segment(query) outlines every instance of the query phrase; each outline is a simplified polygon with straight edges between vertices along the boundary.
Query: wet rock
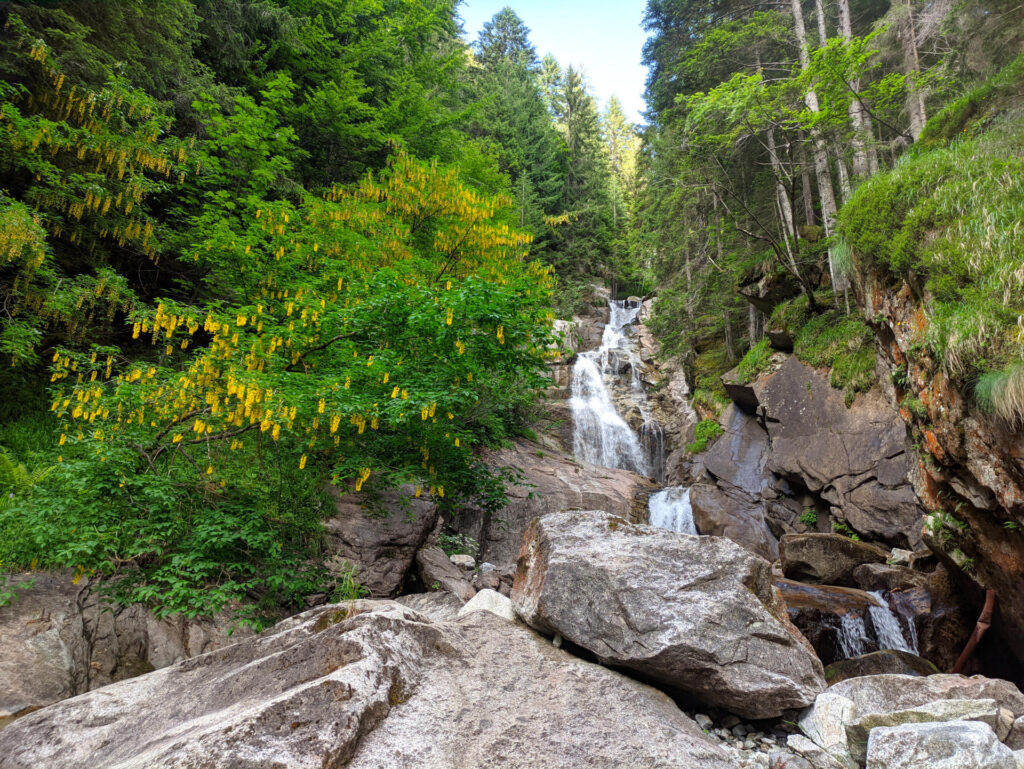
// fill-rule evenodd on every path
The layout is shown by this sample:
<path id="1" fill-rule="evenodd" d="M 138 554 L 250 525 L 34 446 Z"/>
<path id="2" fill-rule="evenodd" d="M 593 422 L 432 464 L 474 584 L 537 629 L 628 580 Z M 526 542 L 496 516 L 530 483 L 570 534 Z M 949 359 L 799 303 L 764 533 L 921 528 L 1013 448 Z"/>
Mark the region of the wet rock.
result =
<path id="1" fill-rule="evenodd" d="M 372 597 L 387 597 L 395 594 L 402 584 L 418 549 L 423 545 L 437 520 L 437 507 L 425 497 L 416 497 L 412 486 L 385 492 L 375 499 L 362 495 L 344 493 L 336 487 L 329 485 L 328 490 L 334 503 L 335 514 L 325 522 L 327 565 L 332 571 L 341 571 L 356 566 L 358 581 L 367 587 Z"/>
<path id="2" fill-rule="evenodd" d="M 877 562 L 864 564 L 855 568 L 852 575 L 853 586 L 869 591 L 884 591 L 903 590 L 915 588 L 927 588 L 930 575 L 902 566 Z"/>
<path id="3" fill-rule="evenodd" d="M 827 665 L 854 655 L 878 650 L 877 642 L 868 632 L 867 625 L 870 607 L 879 605 L 879 600 L 866 592 L 857 589 L 822 585 L 810 585 L 776 577 L 775 583 L 788 610 L 789 618 L 808 640 L 823 663 Z M 854 629 L 858 634 L 856 638 L 849 636 Z"/>
<path id="4" fill-rule="evenodd" d="M 782 537 L 779 543 L 779 554 L 784 575 L 789 579 L 818 584 L 857 587 L 853 571 L 862 564 L 885 564 L 888 554 L 886 549 L 837 534 L 821 533 L 802 534 L 788 534 Z"/>
<path id="5" fill-rule="evenodd" d="M 924 767 L 931 769 L 1016 769 L 1016 762 L 1011 750 L 1000 742 L 988 724 L 976 722 L 954 722 L 945 723 L 922 723 L 872 729 L 867 747 L 867 769 L 917 769 Z"/>
<path id="6" fill-rule="evenodd" d="M 462 570 L 450 561 L 449 557 L 438 547 L 430 547 L 419 550 L 416 554 L 416 563 L 421 581 L 430 590 L 444 590 L 454 595 L 463 601 L 468 601 L 477 593 L 470 582 L 466 579 Z"/>
<path id="7" fill-rule="evenodd" d="M 524 539 L 512 597 L 520 617 L 540 631 L 559 635 L 592 652 L 605 663 L 630 668 L 665 685 L 681 689 L 707 702 L 748 718 L 768 718 L 810 703 L 825 686 L 820 663 L 789 622 L 771 584 L 769 564 L 724 538 L 683 535 L 638 525 L 604 512 L 566 512 L 533 521 Z"/>
<path id="8" fill-rule="evenodd" d="M 988 725 L 999 739 L 1005 738 L 1012 724 L 1012 716 L 1004 709 L 997 706 L 994 700 L 987 699 L 971 700 L 950 699 L 936 701 L 908 709 L 883 712 L 865 712 L 845 725 L 852 758 L 859 763 L 863 763 L 866 757 L 869 734 L 876 728 L 912 724 L 960 721 L 980 722 Z"/>
<path id="9" fill-rule="evenodd" d="M 905 651 L 885 649 L 848 659 L 835 661 L 825 667 L 825 679 L 831 685 L 850 678 L 890 673 L 918 676 L 927 676 L 941 672 L 934 664 L 919 656 Z"/>
<path id="10" fill-rule="evenodd" d="M 646 497 L 655 487 L 649 480 L 629 471 L 604 468 L 577 462 L 566 456 L 541 450 L 538 455 L 538 446 L 519 439 L 512 447 L 485 453 L 485 460 L 491 468 L 508 467 L 517 469 L 521 474 L 524 484 L 510 483 L 506 491 L 509 502 L 504 508 L 492 514 L 476 508 L 468 507 L 457 510 L 453 525 L 455 529 L 480 543 L 479 559 L 491 562 L 501 571 L 513 571 L 525 529 L 533 518 L 569 509 L 603 509 L 631 520 L 641 520 L 646 514 Z"/>
<path id="11" fill-rule="evenodd" d="M 394 602 L 363 601 L 310 610 L 262 635 L 203 657 L 90 693 L 31 714 L 0 731 L 0 750 L 6 769 L 91 766 L 125 769 L 130 766 L 158 766 L 164 769 L 209 766 L 261 769 L 271 764 L 298 769 L 338 766 L 363 769 L 485 765 L 497 769 L 527 769 L 556 766 L 572 769 L 611 769 L 623 766 L 686 766 L 695 769 L 727 769 L 728 759 L 664 694 L 617 673 L 583 661 L 555 648 L 529 631 L 485 612 L 475 612 L 452 623 L 439 623 Z"/>

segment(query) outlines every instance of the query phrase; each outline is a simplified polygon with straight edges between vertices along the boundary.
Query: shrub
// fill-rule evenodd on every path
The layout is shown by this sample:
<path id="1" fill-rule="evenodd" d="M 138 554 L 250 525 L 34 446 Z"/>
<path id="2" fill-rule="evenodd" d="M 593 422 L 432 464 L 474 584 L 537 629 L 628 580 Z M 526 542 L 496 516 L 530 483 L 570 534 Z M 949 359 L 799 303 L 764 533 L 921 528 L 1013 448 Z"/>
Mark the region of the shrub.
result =
<path id="1" fill-rule="evenodd" d="M 695 430 L 694 441 L 685 447 L 687 453 L 692 454 L 700 453 L 706 450 L 709 443 L 725 432 L 717 421 L 708 419 L 710 420 L 703 420 L 696 425 Z"/>
<path id="2" fill-rule="evenodd" d="M 762 339 L 750 348 L 737 367 L 737 380 L 742 384 L 747 384 L 751 382 L 768 366 L 772 353 L 767 339 Z"/>
<path id="3" fill-rule="evenodd" d="M 1014 364 L 1002 370 L 983 374 L 976 382 L 974 388 L 974 398 L 982 409 L 1013 425 L 1024 422 L 1024 364 Z"/>

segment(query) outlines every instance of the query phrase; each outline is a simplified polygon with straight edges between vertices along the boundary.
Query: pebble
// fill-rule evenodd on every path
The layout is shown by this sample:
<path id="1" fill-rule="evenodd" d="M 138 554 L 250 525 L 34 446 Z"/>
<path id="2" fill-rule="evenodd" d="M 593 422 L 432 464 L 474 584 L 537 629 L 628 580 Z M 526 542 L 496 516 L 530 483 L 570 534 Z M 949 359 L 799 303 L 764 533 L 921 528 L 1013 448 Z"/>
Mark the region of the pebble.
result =
<path id="1" fill-rule="evenodd" d="M 713 722 L 710 717 L 705 714 L 699 713 L 694 715 L 694 719 L 700 728 L 706 731 L 711 731 L 713 728 Z"/>
<path id="2" fill-rule="evenodd" d="M 731 729 L 739 724 L 740 724 L 740 719 L 736 716 L 731 714 L 722 719 L 721 726 L 726 729 Z"/>
<path id="3" fill-rule="evenodd" d="M 733 736 L 738 737 L 745 737 L 748 733 L 747 727 L 742 724 L 732 727 L 731 732 Z"/>

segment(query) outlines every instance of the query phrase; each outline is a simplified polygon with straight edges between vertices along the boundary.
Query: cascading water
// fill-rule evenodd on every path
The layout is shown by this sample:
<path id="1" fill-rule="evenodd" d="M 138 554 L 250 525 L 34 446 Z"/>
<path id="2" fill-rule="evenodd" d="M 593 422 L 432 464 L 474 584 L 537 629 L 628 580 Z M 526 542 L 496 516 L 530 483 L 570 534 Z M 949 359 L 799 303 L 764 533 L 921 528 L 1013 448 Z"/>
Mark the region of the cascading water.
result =
<path id="1" fill-rule="evenodd" d="M 870 618 L 873 632 L 869 632 L 864 616 L 850 612 L 842 616 L 837 631 L 837 640 L 842 657 L 847 659 L 864 654 L 870 645 L 875 645 L 879 650 L 886 649 L 918 653 L 916 629 L 912 619 L 908 619 L 908 630 L 911 640 L 906 641 L 898 616 L 893 612 L 881 591 L 869 592 L 877 604 L 867 607 L 867 613 Z"/>
<path id="2" fill-rule="evenodd" d="M 654 475 L 659 468 L 663 468 L 663 442 L 660 427 L 650 416 L 647 400 L 639 374 L 642 363 L 626 329 L 634 322 L 640 310 L 639 302 L 611 301 L 610 318 L 604 329 L 600 347 L 596 350 L 579 354 L 572 370 L 570 404 L 574 420 L 573 449 L 577 458 L 595 465 L 632 470 L 643 475 Z M 609 386 L 612 381 L 629 388 L 632 401 L 640 410 L 644 425 L 643 429 L 656 452 L 646 450 L 640 439 L 616 409 Z M 621 381 L 626 371 L 630 374 L 628 384 Z"/>
<path id="3" fill-rule="evenodd" d="M 648 504 L 650 525 L 672 531 L 694 535 L 698 534 L 693 518 L 692 508 L 690 504 L 690 491 L 688 487 L 677 486 L 664 489 L 651 495 Z"/>
<path id="4" fill-rule="evenodd" d="M 892 649 L 914 653 L 918 653 L 916 631 L 912 617 L 908 622 L 912 642 L 908 643 L 904 636 L 899 619 L 893 612 L 883 594 L 879 590 L 869 593 L 878 600 L 879 605 L 869 607 L 868 611 L 870 615 L 878 643 L 879 649 Z"/>

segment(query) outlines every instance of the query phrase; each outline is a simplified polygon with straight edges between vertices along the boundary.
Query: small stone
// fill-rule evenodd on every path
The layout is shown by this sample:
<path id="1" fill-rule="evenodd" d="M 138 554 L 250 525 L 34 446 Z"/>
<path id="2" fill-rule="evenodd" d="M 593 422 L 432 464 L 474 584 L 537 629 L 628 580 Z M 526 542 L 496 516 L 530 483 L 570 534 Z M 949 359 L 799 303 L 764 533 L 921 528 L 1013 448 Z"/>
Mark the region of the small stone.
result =
<path id="1" fill-rule="evenodd" d="M 734 715 L 729 714 L 721 722 L 722 727 L 726 729 L 731 729 L 740 723 L 740 718 Z"/>
<path id="2" fill-rule="evenodd" d="M 711 731 L 713 728 L 713 722 L 710 717 L 702 713 L 694 714 L 694 720 L 700 728 L 706 731 Z"/>
<path id="3" fill-rule="evenodd" d="M 899 548 L 893 548 L 890 553 L 888 560 L 888 563 L 895 565 L 905 565 L 909 566 L 911 557 L 913 555 L 912 551 Z"/>
<path id="4" fill-rule="evenodd" d="M 731 729 L 732 735 L 736 737 L 744 737 L 748 734 L 748 730 L 746 726 L 742 724 L 738 724 Z"/>
<path id="5" fill-rule="evenodd" d="M 457 566 L 466 570 L 472 570 L 476 564 L 475 558 L 465 554 L 456 554 L 450 556 L 450 561 Z"/>
<path id="6" fill-rule="evenodd" d="M 748 738 L 748 739 L 744 740 L 743 745 L 744 750 L 754 750 L 758 747 L 757 742 Z"/>
<path id="7" fill-rule="evenodd" d="M 727 739 L 731 737 L 731 733 L 727 730 L 723 728 L 715 729 L 714 734 L 723 739 Z"/>
<path id="8" fill-rule="evenodd" d="M 493 564 L 489 562 L 483 562 L 480 566 L 480 571 L 483 573 L 487 573 L 495 571 L 497 567 Z"/>

